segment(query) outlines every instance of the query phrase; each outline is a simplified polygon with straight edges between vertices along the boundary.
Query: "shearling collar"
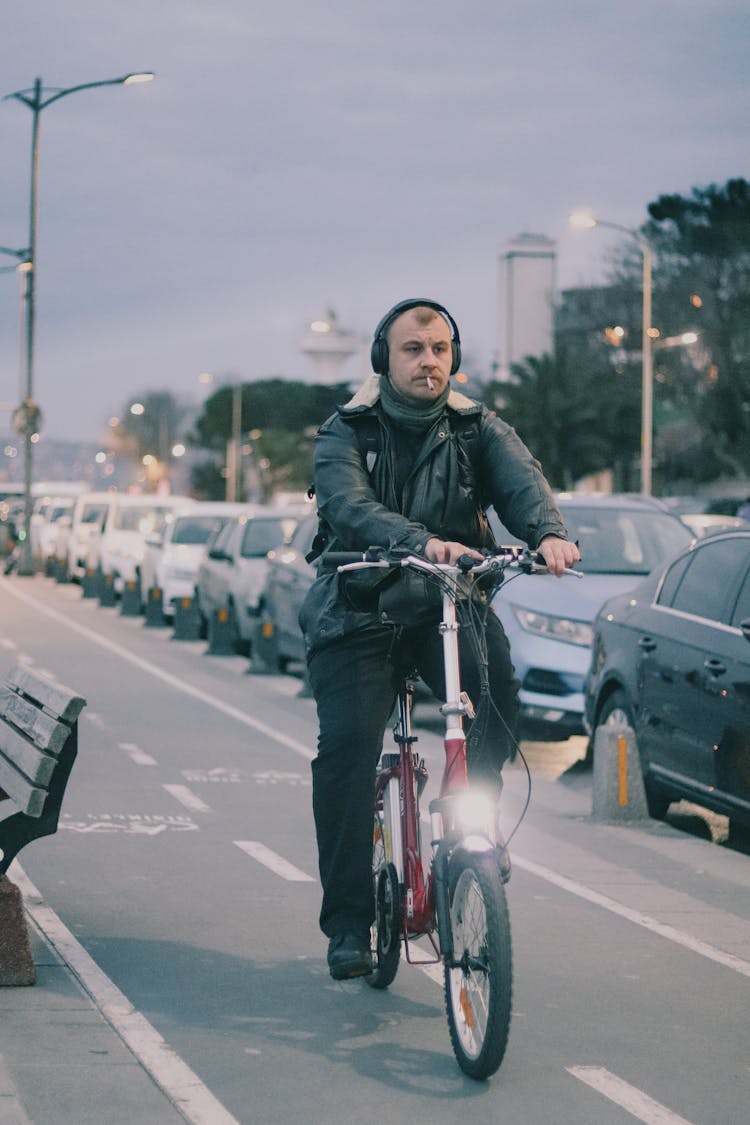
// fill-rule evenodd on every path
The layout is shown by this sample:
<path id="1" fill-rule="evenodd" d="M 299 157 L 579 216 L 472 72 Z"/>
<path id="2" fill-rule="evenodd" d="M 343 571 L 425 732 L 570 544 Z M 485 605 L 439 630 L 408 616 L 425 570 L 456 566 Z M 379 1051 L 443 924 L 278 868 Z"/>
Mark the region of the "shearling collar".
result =
<path id="1" fill-rule="evenodd" d="M 339 408 L 344 413 L 360 412 L 375 405 L 380 396 L 380 376 L 372 373 L 348 402 Z M 474 400 L 454 390 L 450 390 L 447 402 L 449 408 L 460 413 L 481 409 L 480 404 Z"/>

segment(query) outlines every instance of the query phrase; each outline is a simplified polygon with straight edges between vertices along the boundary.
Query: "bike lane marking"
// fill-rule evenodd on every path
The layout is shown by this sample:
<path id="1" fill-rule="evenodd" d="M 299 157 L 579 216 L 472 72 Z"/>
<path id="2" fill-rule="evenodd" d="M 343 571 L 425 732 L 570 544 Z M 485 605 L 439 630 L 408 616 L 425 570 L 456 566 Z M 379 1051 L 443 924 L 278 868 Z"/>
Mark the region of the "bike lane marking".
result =
<path id="1" fill-rule="evenodd" d="M 146 766 L 155 766 L 158 764 L 156 760 L 144 751 L 135 743 L 120 742 L 117 747 L 125 752 L 135 764 Z"/>
<path id="2" fill-rule="evenodd" d="M 97 1008 L 175 1107 L 191 1125 L 241 1125 L 238 1121 L 203 1083 L 194 1072 L 106 975 L 52 909 L 46 903 L 17 860 L 13 860 L 8 874 L 21 890 L 25 908 L 40 931 L 76 977 Z"/>
<path id="3" fill-rule="evenodd" d="M 575 1066 L 565 1068 L 572 1076 L 582 1081 L 646 1125 L 692 1125 L 689 1121 L 650 1097 L 603 1067 L 587 1066 Z"/>
<path id="4" fill-rule="evenodd" d="M 93 630 L 74 621 L 65 615 L 41 603 L 11 585 L 7 579 L 0 578 L 0 585 L 5 592 L 79 634 L 88 640 L 111 652 L 178 691 L 190 696 L 217 711 L 253 729 L 284 746 L 309 761 L 316 755 L 305 745 L 253 717 L 240 709 L 215 698 L 205 691 L 188 683 L 165 671 L 152 662 L 133 653 L 119 644 L 101 636 Z"/>
<path id="5" fill-rule="evenodd" d="M 211 812 L 212 808 L 187 786 L 178 784 L 162 784 L 164 789 L 188 810 L 196 812 Z"/>
<path id="6" fill-rule="evenodd" d="M 288 881 L 297 882 L 315 882 L 312 877 L 258 841 L 243 841 L 237 840 L 233 843 L 241 850 L 276 874 Z"/>
<path id="7" fill-rule="evenodd" d="M 653 917 L 625 905 L 544 866 L 523 858 L 514 853 L 512 861 L 514 865 L 574 895 L 611 912 L 695 953 L 750 978 L 750 962 L 716 947 Z"/>

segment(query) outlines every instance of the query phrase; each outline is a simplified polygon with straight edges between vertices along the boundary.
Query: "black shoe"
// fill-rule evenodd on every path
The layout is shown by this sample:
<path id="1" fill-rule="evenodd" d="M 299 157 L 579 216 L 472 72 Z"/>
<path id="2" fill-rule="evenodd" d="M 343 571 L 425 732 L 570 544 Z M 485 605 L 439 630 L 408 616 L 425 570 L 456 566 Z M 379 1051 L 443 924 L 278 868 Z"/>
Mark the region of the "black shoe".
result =
<path id="1" fill-rule="evenodd" d="M 346 980 L 368 975 L 373 972 L 372 959 L 369 941 L 369 934 L 365 937 L 352 932 L 348 932 L 331 938 L 329 943 L 327 959 L 331 977 L 336 980 Z"/>

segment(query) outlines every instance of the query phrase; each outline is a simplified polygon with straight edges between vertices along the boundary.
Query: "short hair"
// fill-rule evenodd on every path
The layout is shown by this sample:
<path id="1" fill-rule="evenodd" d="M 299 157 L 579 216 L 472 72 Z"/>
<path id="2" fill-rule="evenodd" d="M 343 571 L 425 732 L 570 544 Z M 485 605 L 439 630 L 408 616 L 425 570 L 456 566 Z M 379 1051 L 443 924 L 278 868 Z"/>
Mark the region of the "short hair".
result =
<path id="1" fill-rule="evenodd" d="M 450 331 L 450 326 L 446 318 L 438 310 L 428 306 L 423 306 L 419 305 L 403 311 L 393 318 L 386 326 L 384 333 L 386 341 L 390 342 L 390 333 L 395 322 L 407 313 L 414 313 L 416 319 L 420 327 L 425 327 L 435 318 L 443 319 L 448 326 Z"/>

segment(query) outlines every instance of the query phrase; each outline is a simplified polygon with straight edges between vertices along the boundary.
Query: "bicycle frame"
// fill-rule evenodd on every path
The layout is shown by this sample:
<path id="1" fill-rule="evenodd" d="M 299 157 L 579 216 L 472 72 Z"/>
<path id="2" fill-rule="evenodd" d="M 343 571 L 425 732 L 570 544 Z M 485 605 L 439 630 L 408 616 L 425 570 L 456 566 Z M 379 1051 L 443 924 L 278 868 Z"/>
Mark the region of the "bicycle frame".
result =
<path id="1" fill-rule="evenodd" d="M 383 809 L 385 858 L 395 866 L 402 900 L 402 934 L 406 959 L 410 963 L 435 963 L 452 951 L 451 935 L 444 931 L 448 910 L 435 910 L 444 883 L 445 849 L 440 846 L 450 833 L 451 843 L 458 841 L 452 798 L 468 788 L 464 716 L 472 714 L 471 703 L 460 687 L 458 623 L 455 597 L 459 589 L 460 573 L 456 567 L 448 571 L 443 566 L 441 570 L 448 587 L 442 594 L 442 617 L 439 628 L 442 637 L 446 700 L 441 709 L 445 722 L 444 744 L 445 760 L 439 795 L 430 805 L 432 858 L 426 877 L 422 861 L 418 781 L 427 774 L 413 749 L 416 739 L 411 728 L 412 683 L 406 678 L 399 692 L 398 702 L 399 713 L 393 736 L 399 750 L 398 764 L 390 761 L 395 755 L 385 755 L 376 780 L 376 809 Z M 436 955 L 431 958 L 413 959 L 409 939 L 427 935 Z M 485 845 L 488 851 L 495 846 L 493 827 L 487 824 Z M 437 922 L 440 926 L 439 945 L 433 938 Z"/>

